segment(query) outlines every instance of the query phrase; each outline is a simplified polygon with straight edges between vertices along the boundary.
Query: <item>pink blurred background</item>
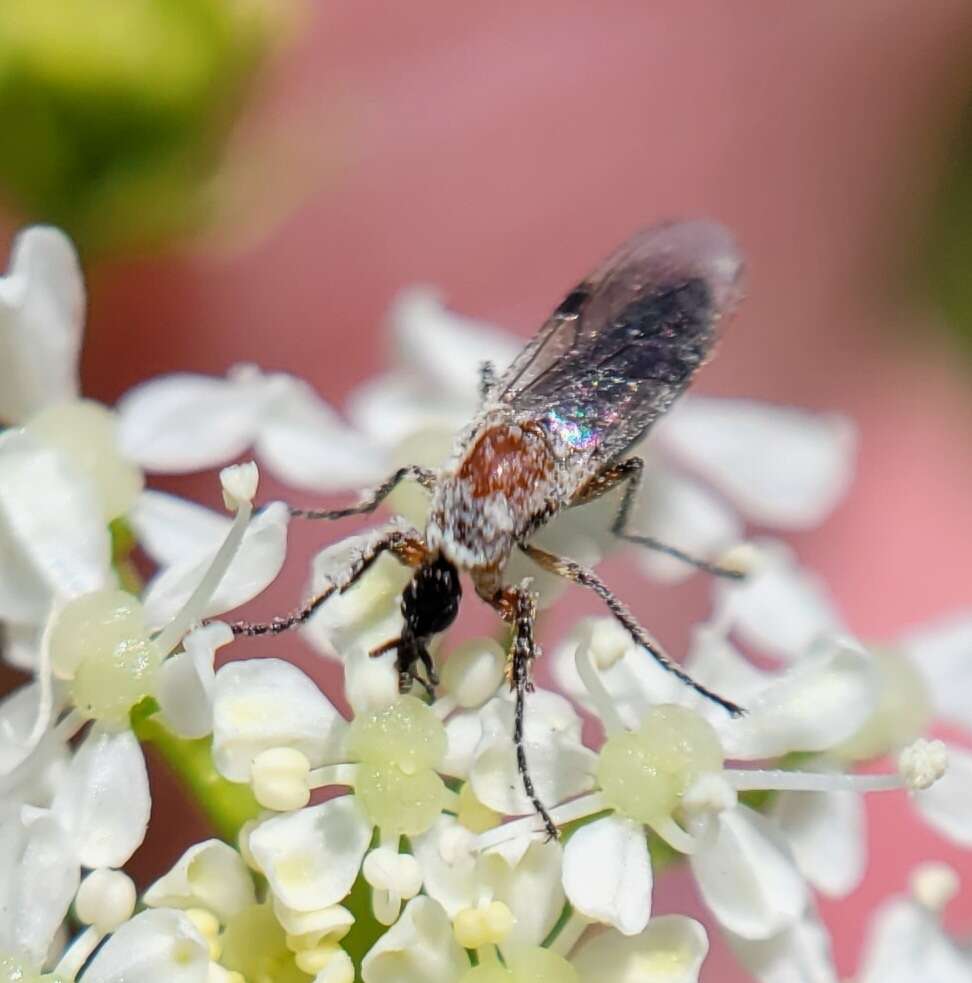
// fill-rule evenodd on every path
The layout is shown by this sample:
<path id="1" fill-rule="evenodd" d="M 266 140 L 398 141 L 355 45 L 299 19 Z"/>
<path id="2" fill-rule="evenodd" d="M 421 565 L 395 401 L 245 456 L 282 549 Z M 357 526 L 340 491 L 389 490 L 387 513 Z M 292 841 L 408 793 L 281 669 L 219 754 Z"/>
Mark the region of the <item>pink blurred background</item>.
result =
<path id="1" fill-rule="evenodd" d="M 533 0 L 531 4 L 358 3 L 315 4 L 265 81 L 253 124 L 287 127 L 294 158 L 263 191 L 268 197 L 298 195 L 302 203 L 256 237 L 247 228 L 191 255 L 102 266 L 94 271 L 84 374 L 86 392 L 109 402 L 146 375 L 181 369 L 220 373 L 240 360 L 304 374 L 333 405 L 386 362 L 385 311 L 397 290 L 416 281 L 438 285 L 454 308 L 529 335 L 575 279 L 637 227 L 671 216 L 708 215 L 734 228 L 749 258 L 749 298 L 699 389 L 843 411 L 861 427 L 860 473 L 851 495 L 821 530 L 793 538 L 806 563 L 827 577 L 853 628 L 865 638 L 890 638 L 909 626 L 972 604 L 972 517 L 967 490 L 972 482 L 972 375 L 907 286 L 950 130 L 972 88 L 972 7 L 967 0 L 822 0 L 801 4 Z M 848 900 L 823 905 L 844 975 L 853 971 L 868 917 L 878 899 L 904 888 L 909 867 L 922 858 L 948 859 L 970 884 L 948 915 L 953 928 L 972 930 L 972 862 L 912 821 L 898 796 L 871 801 L 872 868 L 866 884 Z M 662 591 L 615 564 L 632 605 L 676 651 L 705 607 L 706 583 Z M 256 615 L 292 606 L 305 581 L 309 556 L 345 530 L 294 528 L 289 572 L 254 608 Z M 700 910 L 687 878 L 677 876 L 656 891 L 658 910 Z M 733 983 L 746 980 L 715 933 L 703 980 Z M 180 844 L 154 835 L 136 860 L 145 877 L 172 861 Z M 211 479 L 163 483 L 216 504 Z M 171 784 L 156 774 L 156 809 L 177 808 Z M 312 665 L 297 639 L 284 651 Z"/>

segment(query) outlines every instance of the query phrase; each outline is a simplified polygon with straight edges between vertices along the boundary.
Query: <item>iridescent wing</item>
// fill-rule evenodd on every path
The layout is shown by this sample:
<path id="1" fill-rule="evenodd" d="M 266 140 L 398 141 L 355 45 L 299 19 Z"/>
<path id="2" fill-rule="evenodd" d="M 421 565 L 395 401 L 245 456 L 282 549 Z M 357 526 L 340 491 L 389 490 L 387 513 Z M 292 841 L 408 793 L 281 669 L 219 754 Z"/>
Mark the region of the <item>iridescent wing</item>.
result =
<path id="1" fill-rule="evenodd" d="M 695 221 L 660 225 L 638 233 L 602 264 L 566 298 L 497 383 L 496 397 L 514 409 L 518 418 L 531 418 L 545 427 L 563 454 L 610 461 L 636 443 L 684 390 L 713 347 L 718 322 L 732 310 L 740 296 L 741 259 L 731 235 L 722 227 L 711 222 Z"/>

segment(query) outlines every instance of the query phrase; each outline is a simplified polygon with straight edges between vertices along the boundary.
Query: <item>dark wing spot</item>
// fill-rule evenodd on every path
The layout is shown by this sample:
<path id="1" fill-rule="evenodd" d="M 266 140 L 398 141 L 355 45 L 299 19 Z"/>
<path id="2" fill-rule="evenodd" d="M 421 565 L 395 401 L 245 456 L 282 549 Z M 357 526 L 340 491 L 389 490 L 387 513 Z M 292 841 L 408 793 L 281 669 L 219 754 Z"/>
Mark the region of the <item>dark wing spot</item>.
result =
<path id="1" fill-rule="evenodd" d="M 577 288 L 569 294 L 554 312 L 554 316 L 559 318 L 564 319 L 578 315 L 590 295 L 584 288 Z"/>

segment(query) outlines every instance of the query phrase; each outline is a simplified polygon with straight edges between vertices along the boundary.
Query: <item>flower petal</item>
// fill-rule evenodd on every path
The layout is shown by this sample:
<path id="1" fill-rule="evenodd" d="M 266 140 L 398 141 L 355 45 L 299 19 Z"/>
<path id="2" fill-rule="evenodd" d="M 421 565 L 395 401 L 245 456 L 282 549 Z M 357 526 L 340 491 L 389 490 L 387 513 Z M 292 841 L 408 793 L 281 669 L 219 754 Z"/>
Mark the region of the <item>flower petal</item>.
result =
<path id="1" fill-rule="evenodd" d="M 217 672 L 213 696 L 213 757 L 216 768 L 229 780 L 239 782 L 249 781 L 252 761 L 262 751 L 279 747 L 289 747 L 301 751 L 314 766 L 343 760 L 343 746 L 347 723 L 312 681 L 296 666 L 278 659 L 253 659 L 228 663 Z"/>
<path id="2" fill-rule="evenodd" d="M 604 932 L 583 942 L 570 959 L 580 975 L 583 983 L 697 983 L 702 964 L 708 952 L 709 944 L 704 927 L 693 919 L 677 915 L 667 915 L 652 919 L 642 933 L 622 938 L 612 932 Z"/>
<path id="3" fill-rule="evenodd" d="M 935 914 L 906 899 L 897 898 L 885 903 L 877 912 L 865 947 L 859 979 L 861 983 L 912 983 L 919 980 L 923 983 L 971 983 L 972 971 L 967 959 L 945 935 Z"/>
<path id="4" fill-rule="evenodd" d="M 255 894 L 251 874 L 237 851 L 220 840 L 210 839 L 191 846 L 168 872 L 152 884 L 144 893 L 143 900 L 150 907 L 201 908 L 211 911 L 224 923 L 232 916 L 255 902 Z"/>
<path id="5" fill-rule="evenodd" d="M 900 643 L 913 664 L 923 677 L 933 700 L 936 715 L 972 731 L 972 711 L 968 697 L 972 684 L 972 612 L 966 610 L 925 626 L 906 635 Z"/>
<path id="6" fill-rule="evenodd" d="M 821 751 L 835 746 L 855 734 L 874 711 L 878 696 L 874 666 L 867 654 L 850 640 L 835 639 L 825 643 L 751 699 L 744 716 L 723 721 L 719 735 L 728 758 L 755 759 L 774 757 L 796 751 Z"/>
<path id="7" fill-rule="evenodd" d="M 168 566 L 190 558 L 214 553 L 225 538 L 232 524 L 231 518 L 186 499 L 153 490 L 146 490 L 141 494 L 128 518 L 137 536 L 139 544 L 160 566 Z"/>
<path id="8" fill-rule="evenodd" d="M 928 789 L 914 793 L 911 800 L 925 821 L 940 833 L 955 843 L 966 848 L 972 848 L 972 753 L 949 744 L 947 769 L 943 778 Z"/>
<path id="9" fill-rule="evenodd" d="M 361 972 L 364 983 L 454 983 L 469 967 L 468 957 L 455 940 L 451 922 L 442 907 L 430 898 L 419 896 L 409 901 L 397 922 L 381 936 L 362 961 Z"/>
<path id="10" fill-rule="evenodd" d="M 43 446 L 23 431 L 11 430 L 0 435 L 0 556 L 0 618 L 26 623 L 42 621 L 53 596 L 68 599 L 103 587 L 113 580 L 110 568 L 110 541 L 94 486 L 63 454 Z"/>
<path id="11" fill-rule="evenodd" d="M 352 392 L 346 404 L 347 415 L 353 426 L 369 437 L 375 447 L 384 447 L 387 453 L 397 448 L 414 435 L 425 432 L 453 434 L 469 420 L 476 405 L 470 403 L 467 392 L 462 399 L 451 398 L 447 394 L 430 387 L 427 382 L 404 372 L 391 372 L 364 383 Z"/>
<path id="12" fill-rule="evenodd" d="M 275 579 L 283 565 L 286 552 L 289 512 L 285 504 L 277 502 L 270 504 L 252 519 L 245 532 L 238 551 L 225 575 L 214 592 L 203 613 L 203 617 L 211 617 L 239 607 L 259 594 Z M 149 584 L 143 600 L 147 623 L 157 629 L 172 620 L 202 581 L 219 546 L 205 554 L 190 556 L 164 570 Z"/>
<path id="13" fill-rule="evenodd" d="M 791 660 L 801 656 L 816 638 L 824 634 L 840 634 L 844 629 L 841 620 L 822 581 L 798 566 L 793 552 L 781 542 L 764 540 L 758 542 L 761 564 L 741 583 L 717 582 L 716 587 L 718 601 L 734 629 L 745 642 L 781 659 Z"/>
<path id="14" fill-rule="evenodd" d="M 95 725 L 76 753 L 66 780 L 55 797 L 53 809 L 72 834 L 80 863 L 89 868 L 122 866 L 144 839 L 151 809 L 150 793 L 145 762 L 140 746 L 130 729 L 114 733 Z"/>
<path id="15" fill-rule="evenodd" d="M 577 830 L 570 838 L 564 851 L 563 870 L 563 885 L 568 899 L 577 911 L 589 918 L 612 926 L 624 935 L 636 935 L 644 930 L 650 916 L 653 879 L 645 832 L 641 824 L 617 815 L 609 815 Z"/>
<path id="16" fill-rule="evenodd" d="M 152 472 L 182 472 L 200 470 L 223 464 L 241 455 L 253 441 L 274 392 L 267 379 L 260 375 L 226 379 L 186 373 L 178 373 L 153 379 L 130 390 L 118 403 L 121 447 L 125 456 Z"/>
<path id="17" fill-rule="evenodd" d="M 623 627 L 612 617 L 584 618 L 554 652 L 553 674 L 559 688 L 586 710 L 595 713 L 597 709 L 577 670 L 575 657 L 579 647 L 586 646 L 597 670 L 598 676 L 625 724 L 634 730 L 652 706 L 662 703 L 679 702 L 685 694 L 685 686 L 675 676 L 664 669 L 643 649 L 635 645 Z"/>
<path id="18" fill-rule="evenodd" d="M 538 689 L 526 698 L 524 739 L 527 761 L 536 791 L 542 801 L 558 802 L 593 788 L 593 776 L 597 756 L 580 742 L 580 719 L 567 701 L 555 693 Z M 523 789 L 512 740 L 514 704 L 505 696 L 494 697 L 480 712 L 483 731 L 470 772 L 470 780 L 477 799 L 501 814 L 529 814 L 533 808 Z"/>
<path id="19" fill-rule="evenodd" d="M 723 927 L 744 939 L 766 939 L 795 924 L 808 904 L 806 886 L 775 830 L 766 818 L 745 807 L 739 806 L 720 814 L 714 821 L 718 824 L 715 838 L 690 857 L 690 864 L 704 900 Z"/>
<path id="20" fill-rule="evenodd" d="M 682 401 L 659 429 L 663 443 L 684 463 L 719 489 L 754 523 L 790 529 L 804 529 L 817 525 L 844 495 L 852 477 L 857 432 L 846 418 L 833 414 L 820 414 L 783 406 L 773 406 L 742 399 L 721 399 L 693 396 Z"/>
<path id="21" fill-rule="evenodd" d="M 342 423 L 336 413 L 322 401 L 309 385 L 291 376 L 280 375 L 272 377 L 278 393 L 266 417 L 260 425 L 256 440 L 256 453 L 276 477 L 293 486 L 321 492 L 362 488 L 387 477 L 388 467 L 385 455 L 365 436 Z"/>
<path id="22" fill-rule="evenodd" d="M 400 595 L 413 573 L 388 554 L 381 556 L 353 587 L 328 599 L 313 616 L 304 630 L 304 634 L 315 648 L 329 656 L 342 658 L 355 649 L 366 651 L 401 633 Z M 366 548 L 375 537 L 383 534 L 385 526 L 368 533 L 343 540 L 318 554 L 313 563 L 312 593 L 320 592 L 328 584 L 339 579 L 345 574 L 357 552 Z"/>
<path id="23" fill-rule="evenodd" d="M 435 290 L 417 285 L 400 293 L 393 303 L 389 316 L 400 362 L 426 383 L 426 392 L 446 394 L 456 400 L 465 400 L 474 410 L 479 390 L 481 365 L 487 361 L 492 362 L 497 373 L 501 373 L 513 360 L 523 345 L 519 340 L 486 324 L 458 314 L 447 308 Z"/>
<path id="24" fill-rule="evenodd" d="M 793 852 L 795 861 L 806 879 L 821 892 L 831 897 L 843 897 L 855 889 L 863 878 L 867 863 L 865 817 L 863 804 L 859 795 L 849 792 L 781 792 L 773 804 L 772 815 Z"/>
<path id="25" fill-rule="evenodd" d="M 733 950 L 741 962 L 760 983 L 838 983 L 828 934 L 814 911 L 809 911 L 790 928 L 766 940 L 747 940 L 729 936 Z"/>
<path id="26" fill-rule="evenodd" d="M 76 398 L 79 392 L 78 363 L 82 337 L 85 301 L 83 280 L 76 252 L 70 240 L 58 229 L 47 226 L 33 226 L 20 233 L 14 241 L 8 275 L 0 278 L 0 422 L 21 423 L 34 413 L 51 404 Z"/>
<path id="27" fill-rule="evenodd" d="M 557 841 L 529 842 L 524 852 L 510 856 L 499 849 L 490 851 L 479 857 L 480 884 L 485 885 L 491 890 L 495 899 L 504 902 L 513 913 L 515 920 L 514 926 L 504 941 L 504 946 L 515 947 L 519 945 L 539 946 L 553 928 L 562 912 L 565 896 L 561 881 L 563 849 Z"/>
<path id="28" fill-rule="evenodd" d="M 482 737 L 482 727 L 479 710 L 460 711 L 452 712 L 445 722 L 447 741 L 447 749 L 445 757 L 438 770 L 444 774 L 466 780 L 475 758 L 476 750 Z"/>
<path id="29" fill-rule="evenodd" d="M 179 736 L 191 739 L 203 737 L 212 731 L 212 696 L 215 686 L 214 662 L 216 649 L 232 642 L 234 637 L 229 626 L 221 622 L 214 622 L 196 629 L 184 638 L 182 651 L 165 660 L 158 671 L 154 696 L 159 704 L 162 718 L 167 727 Z"/>
<path id="30" fill-rule="evenodd" d="M 339 903 L 347 896 L 358 874 L 364 855 L 371 842 L 372 827 L 352 794 L 263 821 L 251 834 L 249 841 L 250 850 L 268 879 L 275 896 L 288 907 L 301 911 L 313 911 Z"/>
<path id="31" fill-rule="evenodd" d="M 171 909 L 144 910 L 115 931 L 84 971 L 84 983 L 131 983 L 134 979 L 140 983 L 207 983 L 209 971 L 209 945 L 186 915 Z"/>
<path id="32" fill-rule="evenodd" d="M 26 958 L 38 967 L 44 962 L 79 885 L 81 872 L 71 838 L 52 814 L 43 814 L 24 825 L 18 812 L 7 816 L 0 824 L 0 870 L 4 871 L 0 883 L 0 950 Z"/>
<path id="33" fill-rule="evenodd" d="M 715 692 L 742 706 L 747 706 L 774 681 L 774 675 L 756 667 L 740 653 L 721 631 L 703 623 L 693 630 L 689 652 L 685 662 L 685 668 L 696 680 Z M 711 706 L 711 701 L 705 701 L 700 707 Z M 720 709 L 718 720 L 725 720 Z"/>
<path id="34" fill-rule="evenodd" d="M 667 469 L 656 466 L 647 469 L 630 522 L 630 528 L 638 534 L 651 537 L 703 559 L 714 559 L 742 538 L 742 524 L 731 509 L 720 499 L 698 482 Z M 641 548 L 637 551 L 638 563 L 648 575 L 667 582 L 676 582 L 685 579 L 695 571 L 692 566 L 656 550 Z"/>
<path id="35" fill-rule="evenodd" d="M 3 635 L 0 639 L 0 657 L 10 665 L 18 669 L 31 673 L 38 667 L 43 627 L 35 624 L 19 624 L 7 621 L 4 625 Z"/>
<path id="36" fill-rule="evenodd" d="M 450 815 L 442 815 L 430 830 L 411 839 L 414 855 L 422 870 L 424 892 L 442 906 L 450 918 L 454 918 L 461 910 L 475 906 L 478 900 L 477 857 L 472 851 L 474 835 Z"/>

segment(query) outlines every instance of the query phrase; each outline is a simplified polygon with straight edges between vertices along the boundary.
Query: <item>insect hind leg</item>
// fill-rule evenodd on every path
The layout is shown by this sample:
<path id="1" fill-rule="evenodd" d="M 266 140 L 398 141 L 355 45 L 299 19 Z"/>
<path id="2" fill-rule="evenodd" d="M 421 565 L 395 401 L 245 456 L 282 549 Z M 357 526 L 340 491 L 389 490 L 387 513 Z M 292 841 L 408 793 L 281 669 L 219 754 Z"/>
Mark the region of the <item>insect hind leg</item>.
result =
<path id="1" fill-rule="evenodd" d="M 290 508 L 290 513 L 292 517 L 316 520 L 334 520 L 373 512 L 403 480 L 411 479 L 416 481 L 429 491 L 433 490 L 437 481 L 437 474 L 434 470 L 415 465 L 408 465 L 397 470 L 376 488 L 366 493 L 356 505 L 333 510 Z"/>
<path id="2" fill-rule="evenodd" d="M 571 560 L 556 556 L 529 544 L 521 544 L 519 548 L 544 569 L 591 590 L 604 601 L 609 610 L 637 644 L 644 649 L 666 670 L 703 697 L 719 705 L 735 718 L 746 712 L 742 707 L 703 686 L 669 657 L 658 642 L 643 628 L 623 602 L 607 587 L 593 571 Z"/>
<path id="3" fill-rule="evenodd" d="M 692 555 L 682 550 L 651 537 L 628 531 L 628 521 L 642 484 L 644 463 L 641 458 L 633 457 L 617 464 L 606 467 L 582 488 L 575 500 L 571 502 L 571 507 L 588 503 L 611 491 L 619 484 L 626 482 L 624 495 L 611 529 L 614 534 L 626 542 L 642 546 L 669 556 L 709 574 L 729 579 L 739 580 L 744 579 L 745 573 Z"/>
<path id="4" fill-rule="evenodd" d="M 524 726 L 526 694 L 533 691 L 532 674 L 532 665 L 539 653 L 534 637 L 534 629 L 536 618 L 536 598 L 522 583 L 520 587 L 503 590 L 494 603 L 502 615 L 512 626 L 512 637 L 507 666 L 507 673 L 511 689 L 515 694 L 513 739 L 518 769 L 526 796 L 543 823 L 549 839 L 557 838 L 558 832 L 555 824 L 536 791 L 528 766 L 524 737 Z"/>

